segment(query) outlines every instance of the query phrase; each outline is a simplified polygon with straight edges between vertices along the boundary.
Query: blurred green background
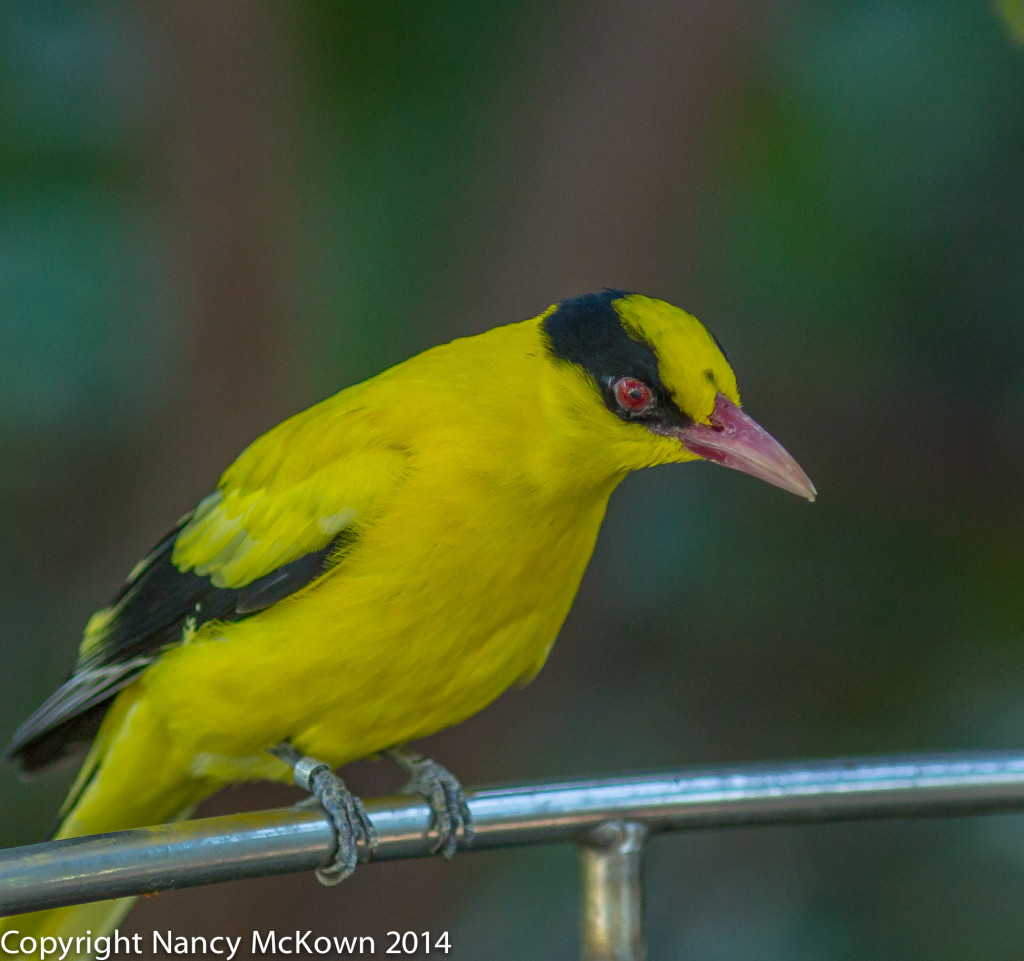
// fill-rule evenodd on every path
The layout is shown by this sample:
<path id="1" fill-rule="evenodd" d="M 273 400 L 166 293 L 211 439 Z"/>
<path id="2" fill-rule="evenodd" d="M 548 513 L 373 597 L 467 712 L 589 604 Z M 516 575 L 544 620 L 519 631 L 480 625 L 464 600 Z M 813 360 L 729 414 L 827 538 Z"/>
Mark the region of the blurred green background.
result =
<path id="1" fill-rule="evenodd" d="M 537 314 L 552 301 L 607 286 L 640 290 L 685 306 L 706 321 L 729 350 L 748 409 L 796 455 L 821 490 L 815 506 L 708 464 L 661 469 L 631 478 L 617 494 L 573 614 L 538 680 L 424 746 L 470 784 L 663 766 L 932 749 L 1021 747 L 1024 724 L 1024 51 L 993 5 L 940 0 L 697 0 L 513 2 L 73 3 L 12 1 L 0 6 L 0 592 L 3 739 L 66 675 L 86 616 L 108 599 L 138 557 L 214 484 L 220 471 L 249 440 L 285 416 L 436 342 Z M 1002 818 L 745 830 L 657 838 L 649 859 L 651 957 L 695 960 L 1018 959 L 1024 955 L 1024 819 Z M 303 875 L 160 895 L 139 903 L 124 929 L 246 935 L 255 927 L 382 936 L 387 929 L 449 931 L 456 959 L 572 958 L 576 951 L 576 863 L 569 846 L 366 867 L 335 891 Z M 72 772 L 24 784 L 0 772 L 0 845 L 43 839 Z M 259 786 L 230 790 L 202 808 L 208 813 L 290 802 L 295 792 Z M 364 794 L 388 793 L 401 782 L 393 770 L 363 762 L 345 776 Z"/>

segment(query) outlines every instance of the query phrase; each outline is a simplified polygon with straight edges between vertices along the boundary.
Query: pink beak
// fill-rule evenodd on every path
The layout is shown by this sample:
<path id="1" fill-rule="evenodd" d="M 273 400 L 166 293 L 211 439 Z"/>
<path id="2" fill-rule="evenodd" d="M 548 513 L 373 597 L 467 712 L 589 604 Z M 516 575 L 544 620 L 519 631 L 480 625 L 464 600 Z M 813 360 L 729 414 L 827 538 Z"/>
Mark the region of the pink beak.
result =
<path id="1" fill-rule="evenodd" d="M 689 451 L 711 461 L 746 473 L 812 501 L 816 498 L 816 489 L 808 477 L 789 453 L 755 421 L 722 394 L 718 394 L 708 426 L 695 423 L 672 431 Z"/>

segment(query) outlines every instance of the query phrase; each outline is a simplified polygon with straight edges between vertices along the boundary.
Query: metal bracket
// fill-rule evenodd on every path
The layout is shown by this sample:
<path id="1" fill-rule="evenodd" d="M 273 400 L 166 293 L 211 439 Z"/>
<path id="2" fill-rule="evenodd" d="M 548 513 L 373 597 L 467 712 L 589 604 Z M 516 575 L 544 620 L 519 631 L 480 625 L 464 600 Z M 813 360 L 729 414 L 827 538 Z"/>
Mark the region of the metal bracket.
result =
<path id="1" fill-rule="evenodd" d="M 646 824 L 630 821 L 614 821 L 603 823 L 588 833 L 580 845 L 581 899 L 581 958 L 585 961 L 646 961 L 646 948 L 644 917 L 644 859 L 645 845 L 649 832 Z"/>

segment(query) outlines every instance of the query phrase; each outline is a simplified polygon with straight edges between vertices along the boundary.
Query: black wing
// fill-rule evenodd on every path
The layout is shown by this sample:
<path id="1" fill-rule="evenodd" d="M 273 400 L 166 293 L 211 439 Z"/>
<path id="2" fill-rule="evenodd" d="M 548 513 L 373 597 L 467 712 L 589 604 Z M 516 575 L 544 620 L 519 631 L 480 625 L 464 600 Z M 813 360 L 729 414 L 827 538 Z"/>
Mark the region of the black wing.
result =
<path id="1" fill-rule="evenodd" d="M 215 587 L 209 577 L 178 569 L 171 560 L 175 539 L 191 517 L 187 517 L 139 563 L 113 602 L 96 616 L 100 621 L 95 641 L 86 641 L 72 676 L 19 727 L 4 753 L 4 760 L 18 760 L 26 773 L 39 770 L 66 758 L 77 756 L 94 737 L 115 695 L 144 671 L 166 648 L 175 645 L 210 620 L 235 621 L 254 615 L 311 583 L 336 562 L 352 537 L 343 531 L 322 549 L 305 555 L 240 588 Z"/>

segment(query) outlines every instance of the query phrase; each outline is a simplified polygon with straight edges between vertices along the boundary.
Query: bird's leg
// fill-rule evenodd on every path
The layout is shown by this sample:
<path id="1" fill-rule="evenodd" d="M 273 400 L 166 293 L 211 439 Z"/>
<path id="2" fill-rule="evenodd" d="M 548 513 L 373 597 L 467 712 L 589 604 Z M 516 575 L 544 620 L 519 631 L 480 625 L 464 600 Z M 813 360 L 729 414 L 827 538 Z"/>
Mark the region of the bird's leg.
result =
<path id="1" fill-rule="evenodd" d="M 300 803 L 320 803 L 334 828 L 337 844 L 333 862 L 327 866 L 316 870 L 316 876 L 321 883 L 329 886 L 336 885 L 352 874 L 359 859 L 357 842 L 363 840 L 366 851 L 365 860 L 369 860 L 378 845 L 377 833 L 369 819 L 361 800 L 349 792 L 341 778 L 336 775 L 328 764 L 303 755 L 286 740 L 268 751 L 291 767 L 296 785 L 312 793 L 312 798 Z"/>
<path id="2" fill-rule="evenodd" d="M 381 752 L 410 775 L 410 780 L 403 789 L 403 793 L 418 793 L 428 801 L 432 814 L 432 825 L 437 831 L 438 837 L 431 853 L 441 853 L 447 861 L 456 853 L 460 832 L 464 846 L 471 844 L 473 839 L 472 820 L 464 792 L 459 781 L 443 766 L 405 747 L 397 747 Z"/>

